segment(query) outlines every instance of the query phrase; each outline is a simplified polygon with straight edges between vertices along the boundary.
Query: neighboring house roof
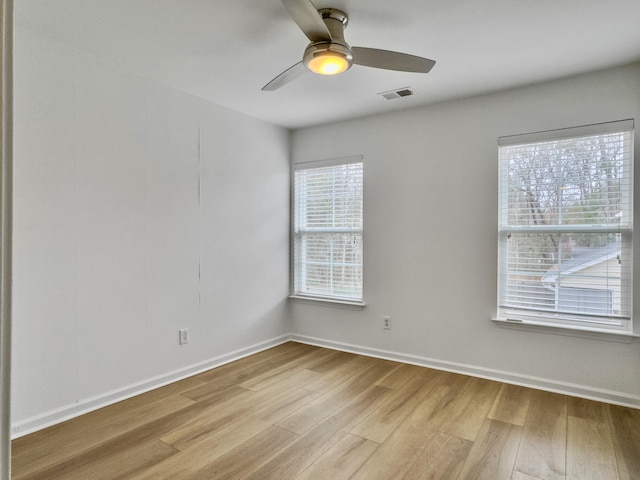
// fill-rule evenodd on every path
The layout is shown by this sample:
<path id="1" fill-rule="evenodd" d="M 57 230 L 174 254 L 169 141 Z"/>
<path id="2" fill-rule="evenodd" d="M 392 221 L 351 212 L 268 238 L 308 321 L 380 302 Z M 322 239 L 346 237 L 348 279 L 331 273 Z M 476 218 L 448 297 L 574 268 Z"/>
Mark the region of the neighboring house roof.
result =
<path id="1" fill-rule="evenodd" d="M 615 258 L 621 254 L 621 246 L 619 242 L 616 242 L 603 247 L 581 247 L 573 248 L 572 254 L 572 258 L 550 268 L 541 280 L 542 283 L 553 284 L 557 281 L 558 274 L 568 275 L 609 260 Z"/>

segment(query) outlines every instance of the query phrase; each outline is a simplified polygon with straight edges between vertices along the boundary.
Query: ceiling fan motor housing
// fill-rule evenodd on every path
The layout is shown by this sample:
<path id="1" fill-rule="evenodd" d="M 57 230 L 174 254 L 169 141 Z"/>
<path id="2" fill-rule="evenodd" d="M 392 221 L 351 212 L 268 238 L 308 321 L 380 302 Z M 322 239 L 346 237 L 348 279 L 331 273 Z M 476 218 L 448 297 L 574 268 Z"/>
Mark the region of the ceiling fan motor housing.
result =
<path id="1" fill-rule="evenodd" d="M 333 8 L 316 8 L 311 0 L 281 0 L 284 6 L 300 29 L 310 41 L 304 52 L 303 59 L 277 76 L 261 89 L 265 91 L 273 91 L 294 80 L 309 71 L 323 75 L 337 75 L 347 70 L 354 64 L 366 67 L 403 72 L 428 73 L 435 64 L 435 61 L 414 55 L 382 49 L 355 46 L 351 47 L 344 38 L 344 32 L 349 20 L 346 12 Z"/>
<path id="2" fill-rule="evenodd" d="M 344 30 L 348 23 L 348 18 L 347 14 L 339 10 L 331 8 L 326 8 L 318 10 L 331 35 L 331 39 L 312 42 L 306 47 L 303 57 L 303 63 L 309 70 L 315 71 L 310 65 L 313 60 L 322 56 L 330 55 L 342 57 L 347 63 L 346 67 L 343 71 L 349 69 L 353 64 L 353 55 L 351 49 L 344 38 Z"/>

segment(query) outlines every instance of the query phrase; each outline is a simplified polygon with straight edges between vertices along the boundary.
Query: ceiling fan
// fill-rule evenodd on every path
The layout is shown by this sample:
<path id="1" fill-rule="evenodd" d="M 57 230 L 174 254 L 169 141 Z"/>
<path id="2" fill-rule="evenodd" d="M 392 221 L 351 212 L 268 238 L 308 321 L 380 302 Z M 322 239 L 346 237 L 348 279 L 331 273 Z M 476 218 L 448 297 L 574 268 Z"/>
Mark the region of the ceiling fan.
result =
<path id="1" fill-rule="evenodd" d="M 281 0 L 285 7 L 304 34 L 309 38 L 310 42 L 306 48 L 302 60 L 280 74 L 263 87 L 263 91 L 273 91 L 294 80 L 309 71 L 319 74 L 328 75 L 334 75 L 344 72 L 354 64 L 383 69 L 421 73 L 429 73 L 436 61 L 421 57 L 392 51 L 361 47 L 350 47 L 344 38 L 344 31 L 348 22 L 348 17 L 346 13 L 340 10 L 332 8 L 324 8 L 318 9 L 308 0 Z"/>

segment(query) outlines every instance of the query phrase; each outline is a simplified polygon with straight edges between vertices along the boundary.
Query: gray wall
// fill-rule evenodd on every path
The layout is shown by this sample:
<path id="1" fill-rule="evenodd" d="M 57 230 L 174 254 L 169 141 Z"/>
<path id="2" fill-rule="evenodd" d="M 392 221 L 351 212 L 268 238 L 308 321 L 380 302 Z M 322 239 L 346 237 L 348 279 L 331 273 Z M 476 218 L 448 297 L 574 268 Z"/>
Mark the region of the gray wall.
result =
<path id="1" fill-rule="evenodd" d="M 129 74 L 112 65 L 24 30 L 17 28 L 16 55 L 14 318 L 13 351 L 13 424 L 26 429 L 81 410 L 167 380 L 218 357 L 280 338 L 291 329 L 287 322 L 289 185 L 288 132 Z M 179 328 L 190 328 L 191 343 L 178 346 Z"/>
<path id="2" fill-rule="evenodd" d="M 637 339 L 630 344 L 498 328 L 490 319 L 496 314 L 497 264 L 497 137 L 630 118 L 636 118 L 636 165 L 639 156 L 640 108 L 640 64 L 554 82 L 421 108 L 296 131 L 292 137 L 292 156 L 294 161 L 364 154 L 365 173 L 365 309 L 359 311 L 294 302 L 292 306 L 294 329 L 299 338 L 354 349 L 485 376 L 640 405 L 640 344 Z M 640 250 L 636 235 L 635 277 L 640 279 Z M 392 331 L 382 330 L 382 315 L 392 316 Z M 640 206 L 636 197 L 635 222 L 640 225 Z M 640 306 L 640 297 L 636 288 L 635 304 Z M 640 185 L 640 178 L 636 169 L 636 186 Z"/>

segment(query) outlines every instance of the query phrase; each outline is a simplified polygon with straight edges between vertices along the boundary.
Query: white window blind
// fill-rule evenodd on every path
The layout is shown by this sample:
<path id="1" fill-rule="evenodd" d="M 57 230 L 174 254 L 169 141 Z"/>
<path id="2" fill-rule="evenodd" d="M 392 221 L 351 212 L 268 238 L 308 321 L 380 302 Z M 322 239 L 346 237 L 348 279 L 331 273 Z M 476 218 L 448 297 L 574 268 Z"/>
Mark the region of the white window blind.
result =
<path id="1" fill-rule="evenodd" d="M 294 259 L 294 295 L 357 302 L 362 301 L 363 291 L 362 229 L 363 225 L 363 163 L 360 157 L 335 161 L 315 162 L 297 164 L 294 168 L 294 212 L 293 227 Z"/>
<path id="2" fill-rule="evenodd" d="M 499 141 L 499 251 L 498 314 L 499 318 L 546 323 L 575 328 L 631 331 L 632 288 L 633 120 L 502 138 Z"/>

